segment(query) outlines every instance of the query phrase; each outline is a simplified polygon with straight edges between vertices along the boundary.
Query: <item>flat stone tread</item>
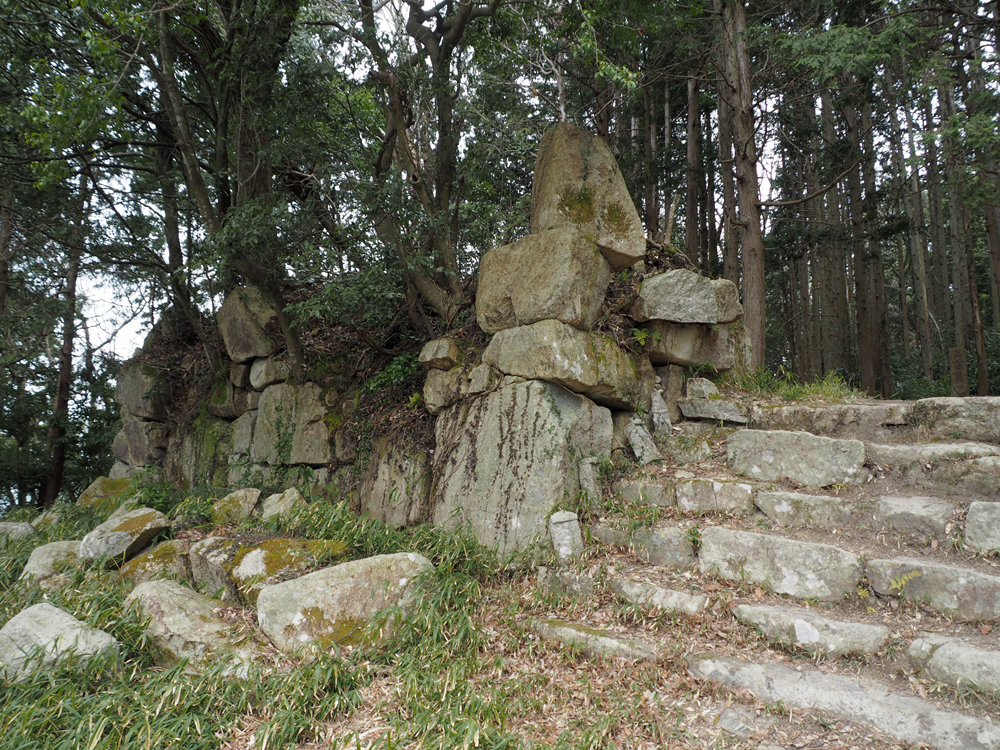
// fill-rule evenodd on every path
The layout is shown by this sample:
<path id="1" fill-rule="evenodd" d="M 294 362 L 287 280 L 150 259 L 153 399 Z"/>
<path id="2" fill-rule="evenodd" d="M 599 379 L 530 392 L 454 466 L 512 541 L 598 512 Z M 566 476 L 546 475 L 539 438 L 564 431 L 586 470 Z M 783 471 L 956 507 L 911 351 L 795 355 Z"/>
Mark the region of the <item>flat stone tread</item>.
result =
<path id="1" fill-rule="evenodd" d="M 722 657 L 708 655 L 691 658 L 690 671 L 695 677 L 724 685 L 730 689 L 746 689 L 759 700 L 769 703 L 782 703 L 793 708 L 822 710 L 844 719 L 869 725 L 905 742 L 915 744 L 925 743 L 939 750 L 993 750 L 1000 746 L 1000 724 L 992 720 L 943 709 L 923 699 L 894 693 L 888 685 L 873 680 L 849 678 L 841 675 L 824 673 L 802 666 L 794 668 L 778 663 L 755 664 Z"/>

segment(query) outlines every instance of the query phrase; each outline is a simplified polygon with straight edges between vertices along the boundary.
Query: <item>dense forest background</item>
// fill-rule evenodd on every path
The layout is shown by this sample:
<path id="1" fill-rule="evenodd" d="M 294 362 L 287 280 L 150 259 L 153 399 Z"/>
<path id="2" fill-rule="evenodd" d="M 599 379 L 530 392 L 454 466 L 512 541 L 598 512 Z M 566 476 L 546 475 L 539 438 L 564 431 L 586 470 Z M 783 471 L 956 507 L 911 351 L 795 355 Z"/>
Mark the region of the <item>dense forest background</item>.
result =
<path id="1" fill-rule="evenodd" d="M 165 317 L 186 331 L 216 370 L 225 357 L 210 315 L 223 294 L 239 283 L 255 283 L 275 305 L 296 379 L 309 367 L 302 332 L 334 326 L 387 353 L 403 352 L 470 319 L 479 256 L 527 233 L 534 154 L 542 132 L 554 120 L 570 120 L 599 134 L 617 155 L 650 239 L 650 253 L 683 253 L 702 273 L 730 278 L 742 289 L 754 365 L 808 379 L 835 372 L 864 391 L 881 397 L 1000 393 L 1000 275 L 997 3 L 909 1 L 647 2 L 643 0 L 441 0 L 60 0 L 0 0 L 0 491 L 10 503 L 50 501 L 60 491 L 106 471 L 118 418 L 110 384 L 118 364 L 87 326 L 83 291 L 102 285 L 106 294 L 132 299 L 151 324 Z"/>

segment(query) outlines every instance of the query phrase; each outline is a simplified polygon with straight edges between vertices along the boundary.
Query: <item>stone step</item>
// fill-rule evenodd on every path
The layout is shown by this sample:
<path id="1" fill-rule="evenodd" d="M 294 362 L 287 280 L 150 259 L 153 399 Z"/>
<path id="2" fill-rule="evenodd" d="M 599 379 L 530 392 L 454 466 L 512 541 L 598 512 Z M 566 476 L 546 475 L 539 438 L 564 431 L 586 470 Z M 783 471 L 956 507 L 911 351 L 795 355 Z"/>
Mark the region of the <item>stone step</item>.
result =
<path id="1" fill-rule="evenodd" d="M 758 407 L 753 410 L 752 424 L 759 430 L 800 430 L 837 438 L 851 438 L 882 443 L 891 443 L 903 441 L 956 440 L 1000 442 L 1000 397 L 973 398 L 932 398 L 909 402 L 812 406 L 798 404 L 784 406 Z"/>
<path id="2" fill-rule="evenodd" d="M 930 678 L 955 688 L 971 688 L 993 695 L 1000 693 L 1000 652 L 975 648 L 956 638 L 951 638 L 932 633 L 926 633 L 913 640 L 907 649 L 906 656 L 911 666 Z"/>
<path id="3" fill-rule="evenodd" d="M 959 622 L 1000 621 L 1000 578 L 963 567 L 907 557 L 889 559 L 874 559 L 867 562 L 865 569 L 872 587 L 879 595 L 896 596 L 922 604 Z"/>
<path id="4" fill-rule="evenodd" d="M 594 656 L 620 657 L 636 661 L 654 659 L 657 655 L 656 648 L 652 645 L 640 640 L 623 636 L 577 623 L 554 619 L 542 620 L 532 619 L 526 625 L 543 640 L 566 646 L 575 646 Z"/>
<path id="5" fill-rule="evenodd" d="M 737 619 L 756 628 L 770 640 L 797 649 L 828 656 L 842 656 L 850 654 L 859 654 L 871 657 L 875 655 L 883 648 L 890 638 L 890 629 L 885 626 L 834 620 L 823 617 L 809 610 L 799 608 L 749 604 L 739 604 L 732 610 Z"/>
<path id="6" fill-rule="evenodd" d="M 775 430 L 740 430 L 727 437 L 727 458 L 730 466 L 750 479 L 760 481 L 789 481 L 808 487 L 850 486 L 864 483 L 871 476 L 866 465 L 865 445 L 861 441 L 837 439 L 817 436 L 807 432 L 795 432 Z"/>
<path id="7" fill-rule="evenodd" d="M 822 710 L 840 718 L 868 725 L 911 745 L 926 744 L 938 750 L 993 750 L 1000 746 L 1000 726 L 994 721 L 940 708 L 926 700 L 897 693 L 884 683 L 826 673 L 804 666 L 795 668 L 779 663 L 754 664 L 712 655 L 701 655 L 690 659 L 689 670 L 694 677 L 722 685 L 732 690 L 745 689 L 759 700 L 769 704 L 779 703 L 792 708 Z"/>
<path id="8" fill-rule="evenodd" d="M 898 444 L 894 445 L 869 443 L 866 447 L 871 461 L 879 468 L 887 470 L 893 482 L 898 485 L 962 496 L 995 496 L 1000 483 L 1000 450 L 997 446 L 983 443 L 958 443 Z"/>
<path id="9" fill-rule="evenodd" d="M 613 579 L 608 582 L 609 588 L 617 594 L 632 603 L 672 613 L 680 613 L 692 616 L 700 614 L 708 604 L 708 597 L 704 595 L 696 595 L 663 587 L 648 583 L 623 579 Z"/>

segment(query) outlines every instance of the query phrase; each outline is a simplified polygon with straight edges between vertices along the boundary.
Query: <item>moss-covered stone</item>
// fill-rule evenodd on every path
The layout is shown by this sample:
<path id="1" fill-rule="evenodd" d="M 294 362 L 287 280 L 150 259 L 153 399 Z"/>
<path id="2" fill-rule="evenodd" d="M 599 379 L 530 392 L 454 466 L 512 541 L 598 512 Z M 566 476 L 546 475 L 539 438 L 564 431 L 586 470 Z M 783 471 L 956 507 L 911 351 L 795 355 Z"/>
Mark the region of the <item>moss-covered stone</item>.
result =
<path id="1" fill-rule="evenodd" d="M 105 477 L 99 477 L 92 482 L 80 495 L 77 500 L 77 504 L 84 507 L 93 507 L 105 511 L 111 511 L 120 505 L 122 500 L 133 488 L 133 482 L 130 478 L 112 479 Z"/>
<path id="2" fill-rule="evenodd" d="M 251 605 L 255 604 L 260 591 L 264 586 L 297 576 L 323 563 L 343 557 L 347 551 L 347 545 L 339 541 L 288 539 L 275 538 L 258 545 L 240 547 L 231 560 L 225 566 L 244 599 Z"/>
<path id="3" fill-rule="evenodd" d="M 150 550 L 135 557 L 124 565 L 119 573 L 121 577 L 136 585 L 146 581 L 167 578 L 187 581 L 191 580 L 190 571 L 187 560 L 188 543 L 182 540 L 167 540 L 157 545 Z"/>

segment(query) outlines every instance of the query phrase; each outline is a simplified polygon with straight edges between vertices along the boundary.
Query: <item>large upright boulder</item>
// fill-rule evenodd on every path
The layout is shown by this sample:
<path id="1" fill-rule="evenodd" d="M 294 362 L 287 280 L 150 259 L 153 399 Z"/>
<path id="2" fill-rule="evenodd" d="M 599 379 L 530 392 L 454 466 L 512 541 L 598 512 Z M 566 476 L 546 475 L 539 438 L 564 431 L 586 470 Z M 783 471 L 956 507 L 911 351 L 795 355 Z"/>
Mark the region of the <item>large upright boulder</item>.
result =
<path id="1" fill-rule="evenodd" d="M 282 383 L 269 386 L 261 395 L 251 455 L 255 462 L 274 465 L 283 464 L 295 465 L 300 464 L 319 466 L 325 465 L 330 459 L 330 431 L 327 419 L 328 411 L 324 402 L 322 389 L 315 383 L 310 382 L 300 385 Z"/>
<path id="2" fill-rule="evenodd" d="M 528 236 L 511 244 L 490 250 L 481 260 L 476 302 L 477 319 L 481 328 L 488 333 L 545 320 L 556 320 L 582 330 L 590 330 L 595 322 L 611 278 L 611 268 L 600 252 L 593 236 L 575 227 L 560 227 Z"/>
<path id="3" fill-rule="evenodd" d="M 149 420 L 166 420 L 171 402 L 170 385 L 153 366 L 133 360 L 123 363 L 116 377 L 115 401 L 129 414 Z"/>
<path id="4" fill-rule="evenodd" d="M 163 478 L 186 489 L 201 484 L 225 484 L 229 469 L 229 458 L 232 452 L 232 422 L 224 419 L 217 419 L 205 414 L 198 417 L 190 424 L 171 432 L 163 464 Z"/>
<path id="5" fill-rule="evenodd" d="M 593 236 L 599 249 L 615 272 L 628 268 L 643 257 L 645 250 L 645 234 L 639 217 L 613 154 L 601 139 L 569 123 L 560 123 L 547 130 L 540 143 L 533 181 L 530 232 L 534 234 L 561 227 L 575 227 Z"/>
<path id="6" fill-rule="evenodd" d="M 600 404 L 619 409 L 634 409 L 638 406 L 648 407 L 649 394 L 652 390 L 654 374 L 649 366 L 644 373 L 638 360 L 622 351 L 612 339 L 596 334 L 581 331 L 555 320 L 544 320 L 531 325 L 506 329 L 496 333 L 483 355 L 483 360 L 505 374 L 557 383 L 572 391 L 584 394 Z"/>
<path id="7" fill-rule="evenodd" d="M 415 448 L 403 435 L 396 439 L 382 438 L 373 447 L 368 466 L 362 478 L 359 494 L 362 511 L 392 527 L 404 527 L 416 524 L 426 519 L 431 481 L 430 459 L 426 453 Z"/>
<path id="8" fill-rule="evenodd" d="M 546 532 L 546 520 L 556 504 L 576 495 L 579 488 L 577 466 L 581 457 L 610 455 L 612 436 L 611 411 L 557 385 L 533 380 L 506 386 L 481 397 L 465 401 L 439 414 L 436 426 L 436 447 L 433 463 L 434 482 L 431 495 L 434 506 L 433 522 L 442 525 L 469 522 L 479 542 L 503 554 L 526 547 Z"/>
<path id="9" fill-rule="evenodd" d="M 272 306 L 256 287 L 241 287 L 233 290 L 226 298 L 216 315 L 217 321 L 229 356 L 235 363 L 242 363 L 258 357 L 269 357 L 276 349 L 275 336 L 278 330 L 277 315 Z"/>

